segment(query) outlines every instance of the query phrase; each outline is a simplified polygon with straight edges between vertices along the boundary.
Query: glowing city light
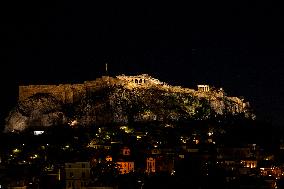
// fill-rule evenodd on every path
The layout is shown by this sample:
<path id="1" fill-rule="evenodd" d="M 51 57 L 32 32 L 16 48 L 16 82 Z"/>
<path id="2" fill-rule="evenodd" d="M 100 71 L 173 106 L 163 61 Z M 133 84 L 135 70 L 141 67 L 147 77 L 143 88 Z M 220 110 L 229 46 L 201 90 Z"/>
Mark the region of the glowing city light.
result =
<path id="1" fill-rule="evenodd" d="M 16 149 L 13 150 L 13 153 L 17 153 L 21 151 L 20 150 L 16 148 Z"/>
<path id="2" fill-rule="evenodd" d="M 141 139 L 143 137 L 140 136 L 136 136 L 137 139 Z"/>
<path id="3" fill-rule="evenodd" d="M 71 126 L 75 126 L 79 123 L 78 122 L 77 120 L 73 120 L 68 124 Z"/>

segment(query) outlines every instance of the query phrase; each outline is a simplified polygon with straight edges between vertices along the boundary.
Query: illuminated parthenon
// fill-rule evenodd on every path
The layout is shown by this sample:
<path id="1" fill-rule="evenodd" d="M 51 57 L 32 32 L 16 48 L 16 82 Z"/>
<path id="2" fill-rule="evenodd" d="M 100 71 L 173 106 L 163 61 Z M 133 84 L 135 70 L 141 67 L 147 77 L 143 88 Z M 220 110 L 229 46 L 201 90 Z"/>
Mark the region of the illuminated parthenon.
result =
<path id="1" fill-rule="evenodd" d="M 154 84 L 163 85 L 166 83 L 159 81 L 159 80 L 152 77 L 147 74 L 140 74 L 142 75 L 130 76 L 123 75 L 115 76 L 119 79 L 123 81 L 125 81 L 135 84 Z"/>
<path id="2" fill-rule="evenodd" d="M 209 85 L 197 85 L 198 89 L 198 91 L 207 92 L 211 91 L 210 90 L 210 89 Z"/>

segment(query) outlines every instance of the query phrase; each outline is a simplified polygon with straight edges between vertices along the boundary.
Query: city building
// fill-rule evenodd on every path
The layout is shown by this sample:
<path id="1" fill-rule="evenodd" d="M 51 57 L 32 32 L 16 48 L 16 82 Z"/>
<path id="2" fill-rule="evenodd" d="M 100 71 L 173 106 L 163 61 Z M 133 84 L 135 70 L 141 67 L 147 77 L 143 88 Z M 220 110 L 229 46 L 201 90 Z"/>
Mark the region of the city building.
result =
<path id="1" fill-rule="evenodd" d="M 134 163 L 133 161 L 125 162 L 127 161 L 122 162 L 118 161 L 120 162 L 116 162 L 116 163 L 118 167 L 120 175 L 121 174 L 127 174 L 133 172 L 134 172 Z"/>
<path id="2" fill-rule="evenodd" d="M 71 163 L 65 163 L 65 175 L 66 185 L 66 189 L 86 189 L 90 181 L 90 168 L 91 170 L 90 163 L 88 162 L 73 162 Z"/>

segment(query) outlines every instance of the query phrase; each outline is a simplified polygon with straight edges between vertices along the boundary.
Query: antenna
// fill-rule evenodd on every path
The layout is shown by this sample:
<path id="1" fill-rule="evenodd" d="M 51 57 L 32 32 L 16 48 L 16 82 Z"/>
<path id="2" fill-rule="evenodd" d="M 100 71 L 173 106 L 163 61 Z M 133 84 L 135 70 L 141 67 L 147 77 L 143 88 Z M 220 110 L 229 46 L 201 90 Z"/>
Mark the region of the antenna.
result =
<path id="1" fill-rule="evenodd" d="M 108 63 L 105 63 L 105 70 L 107 76 L 108 74 Z"/>

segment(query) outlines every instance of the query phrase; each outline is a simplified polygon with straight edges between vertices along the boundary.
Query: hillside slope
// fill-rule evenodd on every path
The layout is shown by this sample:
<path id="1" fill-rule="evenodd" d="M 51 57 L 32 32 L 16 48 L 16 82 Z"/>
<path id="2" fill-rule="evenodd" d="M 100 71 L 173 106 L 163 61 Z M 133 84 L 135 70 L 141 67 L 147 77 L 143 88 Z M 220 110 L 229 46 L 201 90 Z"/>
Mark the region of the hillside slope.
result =
<path id="1" fill-rule="evenodd" d="M 27 128 L 41 126 L 45 127 L 66 124 L 72 125 L 95 126 L 114 124 L 124 125 L 127 124 L 134 124 L 137 122 L 146 122 L 155 121 L 167 123 L 181 122 L 189 120 L 206 120 L 229 116 L 239 116 L 254 119 L 254 116 L 248 102 L 243 99 L 236 97 L 228 97 L 222 89 L 217 89 L 211 88 L 210 91 L 199 91 L 175 86 L 171 86 L 164 84 L 147 84 L 141 85 L 129 82 L 122 82 L 118 78 L 104 77 L 94 81 L 95 87 L 91 90 L 77 102 L 72 104 L 65 104 L 59 101 L 50 94 L 43 94 L 39 93 L 19 102 L 6 119 L 5 132 L 16 131 L 22 131 Z"/>

